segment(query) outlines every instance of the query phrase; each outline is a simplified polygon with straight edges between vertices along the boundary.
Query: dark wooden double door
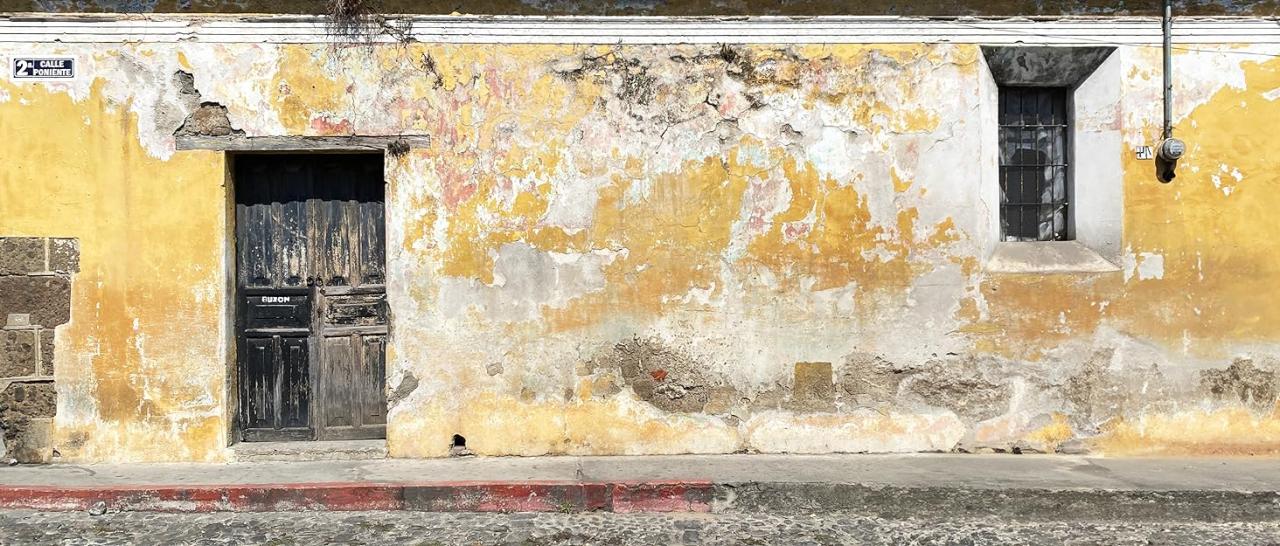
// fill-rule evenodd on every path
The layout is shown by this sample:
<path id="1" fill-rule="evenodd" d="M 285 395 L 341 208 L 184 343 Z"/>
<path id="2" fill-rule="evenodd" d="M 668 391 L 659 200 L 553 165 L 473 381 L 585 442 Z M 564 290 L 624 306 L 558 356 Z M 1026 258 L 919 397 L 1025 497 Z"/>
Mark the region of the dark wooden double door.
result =
<path id="1" fill-rule="evenodd" d="M 253 154 L 234 157 L 236 211 L 239 430 L 243 441 L 322 440 L 384 438 L 386 417 L 385 384 L 385 346 L 388 333 L 384 262 L 385 242 L 383 163 L 380 154 L 305 155 Z"/>

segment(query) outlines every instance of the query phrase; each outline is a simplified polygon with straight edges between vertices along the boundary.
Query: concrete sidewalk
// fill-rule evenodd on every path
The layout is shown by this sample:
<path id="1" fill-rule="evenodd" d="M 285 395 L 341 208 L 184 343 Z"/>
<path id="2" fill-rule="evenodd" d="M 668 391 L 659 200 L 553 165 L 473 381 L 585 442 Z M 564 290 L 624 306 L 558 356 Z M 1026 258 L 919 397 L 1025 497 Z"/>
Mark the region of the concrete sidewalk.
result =
<path id="1" fill-rule="evenodd" d="M 201 464 L 57 465 L 0 468 L 0 508 L 195 511 L 379 510 L 398 509 L 441 511 L 740 511 L 808 512 L 844 510 L 885 517 L 908 517 L 945 512 L 960 516 L 994 516 L 1039 519 L 1187 519 L 1197 521 L 1266 521 L 1280 518 L 1280 459 L 1109 459 L 1046 455 L 937 455 L 727 455 L 697 456 L 477 458 Z"/>

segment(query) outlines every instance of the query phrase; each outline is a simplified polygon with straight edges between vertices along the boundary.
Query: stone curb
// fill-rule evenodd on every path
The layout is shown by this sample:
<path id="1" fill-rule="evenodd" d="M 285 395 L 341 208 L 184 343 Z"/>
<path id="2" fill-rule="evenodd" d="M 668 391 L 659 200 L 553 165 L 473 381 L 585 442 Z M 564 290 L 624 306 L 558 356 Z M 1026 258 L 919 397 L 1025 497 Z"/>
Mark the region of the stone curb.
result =
<path id="1" fill-rule="evenodd" d="M 290 484 L 104 487 L 0 487 L 0 509 L 59 511 L 256 512 L 406 510 L 440 512 L 692 512 L 795 514 L 841 511 L 888 519 L 924 518 L 937 516 L 1055 521 L 1147 521 L 1256 522 L 1280 520 L 1280 491 L 1178 491 L 948 487 L 904 487 L 857 484 L 776 482 L 714 483 L 707 481 L 619 482 L 547 482 L 461 482 L 400 484 L 357 482 Z"/>
<path id="2" fill-rule="evenodd" d="M 712 510 L 716 512 L 810 513 L 842 511 L 886 519 L 935 518 L 939 516 L 1027 521 L 1127 521 L 1264 522 L 1280 521 L 1280 491 L 1099 489 L 987 488 L 968 486 L 913 487 L 838 483 L 767 482 L 758 483 L 717 484 Z"/>
<path id="3" fill-rule="evenodd" d="M 347 483 L 110 487 L 0 487 L 0 509 L 25 509 L 47 511 L 115 511 L 214 512 L 418 510 L 444 512 L 709 512 L 715 488 L 710 482 L 667 482 L 623 483 L 591 482 L 548 482 L 389 484 L 357 482 Z"/>

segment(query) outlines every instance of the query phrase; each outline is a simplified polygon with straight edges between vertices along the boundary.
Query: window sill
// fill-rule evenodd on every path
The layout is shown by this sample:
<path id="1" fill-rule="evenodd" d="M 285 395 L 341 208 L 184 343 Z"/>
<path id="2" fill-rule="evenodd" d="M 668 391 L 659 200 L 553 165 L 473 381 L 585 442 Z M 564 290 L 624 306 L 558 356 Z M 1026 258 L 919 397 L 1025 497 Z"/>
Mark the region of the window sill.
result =
<path id="1" fill-rule="evenodd" d="M 1121 271 L 1120 267 L 1104 258 L 1095 251 L 1076 241 L 1048 241 L 1046 242 L 999 242 L 986 264 L 985 271 L 992 273 L 1022 274 L 1081 273 L 1103 273 Z"/>

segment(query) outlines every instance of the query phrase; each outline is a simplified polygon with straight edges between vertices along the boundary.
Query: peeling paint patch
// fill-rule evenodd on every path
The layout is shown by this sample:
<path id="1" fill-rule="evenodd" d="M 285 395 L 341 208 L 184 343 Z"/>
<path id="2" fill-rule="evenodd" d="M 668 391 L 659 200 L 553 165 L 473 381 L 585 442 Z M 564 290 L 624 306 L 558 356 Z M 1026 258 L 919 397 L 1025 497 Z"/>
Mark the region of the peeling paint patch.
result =
<path id="1" fill-rule="evenodd" d="M 783 412 L 765 412 L 752 417 L 745 425 L 747 442 L 762 453 L 878 453 L 897 452 L 950 451 L 964 434 L 965 426 L 952 414 L 883 414 L 872 411 L 865 411 L 849 415 L 813 414 L 794 415 Z"/>
<path id="2" fill-rule="evenodd" d="M 1280 62 L 1211 49 L 1177 54 L 1179 135 L 1192 145 L 1174 186 L 1153 184 L 1149 165 L 1128 151 L 1158 133 L 1158 49 L 1134 46 L 1118 50 L 1121 101 L 1089 114 L 1089 127 L 1124 135 L 1113 151 L 1123 170 L 1124 271 L 1045 275 L 996 273 L 983 266 L 998 229 L 995 197 L 981 194 L 982 158 L 989 158 L 979 47 L 961 44 L 571 46 L 400 44 L 345 49 L 303 44 L 41 45 L 48 53 L 83 53 L 94 78 L 61 87 L 0 83 L 0 132 L 30 137 L 0 142 L 0 233 L 70 234 L 82 239 L 83 275 L 70 295 L 77 320 L 59 331 L 56 439 L 66 460 L 222 460 L 234 412 L 227 396 L 225 156 L 173 150 L 174 133 L 187 126 L 254 136 L 431 134 L 430 143 L 387 160 L 387 279 L 394 333 L 388 348 L 389 446 L 392 456 L 445 456 L 453 434 L 465 435 L 469 450 L 490 455 L 951 450 L 956 447 L 1047 451 L 1086 437 L 1103 453 L 1275 450 L 1270 356 L 1280 354 L 1279 249 L 1266 212 L 1280 207 L 1272 186 L 1280 170 L 1261 120 L 1280 118 Z M 1235 354 L 1251 354 L 1251 365 L 1228 363 Z"/>
<path id="3" fill-rule="evenodd" d="M 1280 421 L 1274 414 L 1261 416 L 1243 408 L 1226 408 L 1215 410 L 1192 410 L 1144 414 L 1131 419 L 1119 419 L 1107 425 L 1102 435 L 1092 441 L 1095 449 L 1108 454 L 1120 456 L 1274 456 L 1280 454 Z"/>
<path id="4" fill-rule="evenodd" d="M 1124 265 L 1125 280 L 1129 281 L 1136 276 L 1138 280 L 1162 279 L 1164 275 L 1164 256 L 1160 253 L 1142 252 L 1135 254 L 1126 254 Z"/>
<path id="5" fill-rule="evenodd" d="M 494 259 L 493 282 L 485 284 L 471 279 L 448 279 L 442 283 L 440 301 L 447 316 L 461 316 L 468 310 L 474 309 L 493 319 L 504 321 L 536 320 L 544 307 L 563 310 L 573 299 L 605 289 L 604 268 L 626 252 L 595 251 L 587 253 L 562 253 L 541 251 L 525 243 L 510 243 L 499 248 Z"/>
<path id="6" fill-rule="evenodd" d="M 1258 366 L 1250 359 L 1238 359 L 1225 369 L 1201 371 L 1201 385 L 1219 400 L 1237 401 L 1247 406 L 1262 410 L 1274 409 L 1277 400 L 1276 375 L 1273 364 L 1266 366 L 1273 369 L 1265 369 Z"/>
<path id="7" fill-rule="evenodd" d="M 394 408 L 403 400 L 413 393 L 419 387 L 419 382 L 416 376 L 410 372 L 406 372 L 394 389 L 391 390 L 387 396 L 387 404 L 389 408 Z"/>

